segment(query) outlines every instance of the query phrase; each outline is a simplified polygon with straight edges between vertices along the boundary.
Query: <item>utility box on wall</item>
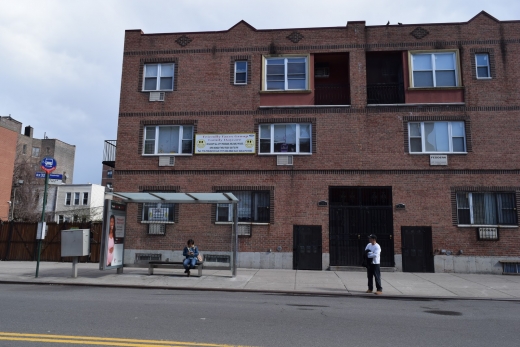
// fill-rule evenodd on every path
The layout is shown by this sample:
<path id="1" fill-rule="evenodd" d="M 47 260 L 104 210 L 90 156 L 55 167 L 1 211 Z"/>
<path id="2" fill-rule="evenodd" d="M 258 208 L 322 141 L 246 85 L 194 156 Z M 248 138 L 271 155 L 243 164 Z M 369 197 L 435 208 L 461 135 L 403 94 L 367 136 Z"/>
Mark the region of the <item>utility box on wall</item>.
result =
<path id="1" fill-rule="evenodd" d="M 69 230 L 61 230 L 61 256 L 64 257 L 70 256 L 75 257 L 84 256 L 88 256 L 90 252 L 90 229 L 73 229 Z"/>

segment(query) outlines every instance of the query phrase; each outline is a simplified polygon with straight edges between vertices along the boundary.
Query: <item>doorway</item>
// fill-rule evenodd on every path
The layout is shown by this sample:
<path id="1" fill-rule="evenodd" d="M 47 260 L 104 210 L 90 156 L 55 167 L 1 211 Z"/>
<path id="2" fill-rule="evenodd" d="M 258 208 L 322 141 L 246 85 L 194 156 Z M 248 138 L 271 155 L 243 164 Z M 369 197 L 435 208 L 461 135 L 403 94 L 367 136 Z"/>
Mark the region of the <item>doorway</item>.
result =
<path id="1" fill-rule="evenodd" d="M 298 270 L 322 270 L 322 226 L 309 226 L 293 225 L 293 269 Z"/>
<path id="2" fill-rule="evenodd" d="M 434 273 L 434 267 L 432 243 L 432 231 L 431 227 L 425 226 L 401 226 L 402 254 L 403 272 L 427 272 Z"/>

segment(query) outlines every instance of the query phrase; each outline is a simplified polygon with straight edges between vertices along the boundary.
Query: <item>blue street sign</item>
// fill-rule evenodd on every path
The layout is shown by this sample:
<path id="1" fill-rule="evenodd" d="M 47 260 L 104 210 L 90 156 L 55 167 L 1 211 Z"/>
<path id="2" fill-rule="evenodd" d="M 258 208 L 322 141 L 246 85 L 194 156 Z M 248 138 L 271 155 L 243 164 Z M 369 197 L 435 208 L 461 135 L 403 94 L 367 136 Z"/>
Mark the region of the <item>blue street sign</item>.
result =
<path id="1" fill-rule="evenodd" d="M 57 165 L 57 163 L 55 159 L 51 157 L 46 157 L 42 159 L 41 163 L 41 167 L 45 172 L 49 173 L 55 170 Z"/>
<path id="2" fill-rule="evenodd" d="M 63 175 L 61 174 L 49 174 L 49 179 L 54 180 L 61 180 L 63 179 Z M 46 173 L 44 172 L 36 172 L 35 177 L 38 178 L 45 178 Z"/>

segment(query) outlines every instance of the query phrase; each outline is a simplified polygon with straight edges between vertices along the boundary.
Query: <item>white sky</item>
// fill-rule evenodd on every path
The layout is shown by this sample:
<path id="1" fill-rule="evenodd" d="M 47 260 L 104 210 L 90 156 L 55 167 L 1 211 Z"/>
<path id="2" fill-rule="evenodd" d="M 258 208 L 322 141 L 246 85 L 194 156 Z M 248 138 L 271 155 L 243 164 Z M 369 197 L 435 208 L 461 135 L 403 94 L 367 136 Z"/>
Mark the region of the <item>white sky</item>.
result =
<path id="1" fill-rule="evenodd" d="M 393 25 L 400 21 L 404 24 L 466 22 L 483 10 L 500 20 L 520 20 L 520 0 L 444 0 L 428 1 L 406 0 L 297 0 L 159 0 L 149 1 L 127 0 L 0 0 L 0 116 L 11 116 L 22 123 L 34 127 L 34 138 L 43 138 L 45 133 L 50 138 L 56 138 L 76 146 L 74 183 L 100 183 L 104 140 L 116 138 L 124 33 L 125 29 L 141 29 L 146 33 L 209 31 L 227 30 L 242 19 L 257 29 L 293 28 L 343 26 L 349 21 L 365 20 L 367 25 L 383 25 L 390 21 Z"/>

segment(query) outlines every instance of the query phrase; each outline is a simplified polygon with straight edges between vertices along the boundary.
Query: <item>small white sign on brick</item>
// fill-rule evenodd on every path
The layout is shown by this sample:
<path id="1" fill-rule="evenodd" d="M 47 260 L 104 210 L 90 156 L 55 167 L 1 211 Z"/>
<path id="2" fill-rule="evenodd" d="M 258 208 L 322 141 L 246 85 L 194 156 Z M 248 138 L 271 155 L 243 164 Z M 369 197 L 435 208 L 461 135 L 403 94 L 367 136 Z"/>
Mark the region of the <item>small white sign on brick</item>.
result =
<path id="1" fill-rule="evenodd" d="M 448 159 L 447 155 L 430 155 L 430 165 L 448 165 Z"/>

